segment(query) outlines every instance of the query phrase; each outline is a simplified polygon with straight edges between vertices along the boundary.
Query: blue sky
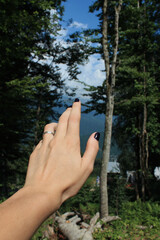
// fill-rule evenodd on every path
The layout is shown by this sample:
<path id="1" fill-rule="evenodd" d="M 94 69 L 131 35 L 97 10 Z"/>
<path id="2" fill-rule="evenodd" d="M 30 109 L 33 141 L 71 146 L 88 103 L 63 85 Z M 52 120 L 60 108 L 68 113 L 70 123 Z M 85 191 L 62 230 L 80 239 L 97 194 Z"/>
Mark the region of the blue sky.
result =
<path id="1" fill-rule="evenodd" d="M 71 33 L 84 29 L 91 28 L 96 28 L 98 24 L 98 20 L 94 13 L 89 13 L 89 6 L 94 2 L 91 0 L 69 0 L 64 4 L 65 8 L 64 17 L 63 16 L 64 22 L 61 23 L 63 28 L 60 32 L 60 35 L 57 40 L 56 43 L 60 42 L 63 46 L 67 46 L 66 40 L 66 36 Z M 87 84 L 96 86 L 98 85 L 102 85 L 105 77 L 103 72 L 104 68 L 104 62 L 99 55 L 91 55 L 87 63 L 82 66 L 78 66 L 81 72 L 78 76 L 79 80 L 83 81 Z M 81 121 L 81 135 L 87 135 L 89 136 L 92 132 L 99 131 L 101 132 L 104 131 L 104 115 L 93 116 L 93 112 L 89 114 L 82 114 Z M 73 81 L 67 80 L 69 79 L 68 74 L 66 70 L 67 66 L 64 64 L 60 64 L 59 66 L 61 69 L 61 73 L 67 87 L 71 87 L 77 88 L 76 97 L 80 99 L 83 104 L 88 100 L 88 97 L 85 97 L 81 94 L 85 93 L 84 89 L 84 85 L 81 84 L 73 80 Z M 74 19 L 71 25 L 67 27 L 67 23 L 69 19 Z M 53 60 L 51 55 L 51 58 L 48 58 L 47 61 L 50 64 Z M 64 110 L 64 108 L 59 109 L 60 115 Z M 64 96 L 65 101 L 68 101 L 66 96 Z M 74 100 L 74 98 L 69 104 L 70 106 Z M 54 11 L 50 14 L 54 14 Z"/>
<path id="2" fill-rule="evenodd" d="M 68 1 L 64 3 L 65 8 L 64 19 L 65 20 L 71 19 L 71 18 L 75 21 L 81 23 L 85 25 L 86 23 L 89 28 L 93 28 L 97 26 L 98 22 L 98 20 L 94 13 L 89 13 L 89 6 L 92 5 L 93 1 L 94 0 L 66 0 Z"/>
<path id="3" fill-rule="evenodd" d="M 59 39 L 62 45 L 65 45 L 66 43 L 65 37 L 72 33 L 76 31 L 80 31 L 83 29 L 92 28 L 96 28 L 98 24 L 98 19 L 94 13 L 89 13 L 89 6 L 93 4 L 93 0 L 67 0 L 64 4 L 65 10 L 62 25 L 64 28 L 61 32 L 61 36 Z M 97 86 L 98 85 L 102 85 L 103 82 L 105 77 L 103 72 L 104 68 L 104 62 L 100 57 L 99 55 L 90 56 L 89 61 L 84 65 L 79 67 L 81 74 L 79 74 L 78 79 L 83 82 L 83 80 L 86 84 L 91 85 Z M 83 85 L 78 83 L 74 81 L 67 81 L 68 77 L 67 75 L 66 66 L 65 65 L 61 65 L 62 73 L 63 78 L 66 79 L 66 83 L 68 87 L 72 87 L 77 88 L 77 96 L 81 99 L 82 99 L 82 95 L 80 94 L 84 93 Z M 66 26 L 69 19 L 70 19 L 74 20 L 70 26 Z"/>
<path id="4" fill-rule="evenodd" d="M 94 2 L 91 0 L 67 0 L 64 4 L 65 10 L 62 25 L 65 28 L 61 32 L 62 36 L 58 39 L 64 47 L 66 43 L 65 37 L 69 34 L 83 29 L 92 28 L 96 28 L 98 24 L 98 19 L 95 14 L 89 12 L 89 6 Z M 90 57 L 88 62 L 83 66 L 78 66 L 82 73 L 78 77 L 80 81 L 84 81 L 86 83 L 90 85 L 94 85 L 94 86 L 102 84 L 104 79 L 104 72 L 101 71 L 104 70 L 104 63 L 102 59 L 100 61 L 98 55 Z M 94 117 L 92 112 L 91 114 L 82 114 L 81 121 L 81 135 L 90 135 L 93 131 L 98 131 L 102 132 L 104 129 L 104 116 L 100 115 Z M 85 102 L 87 99 L 82 96 L 82 93 L 84 93 L 84 86 L 74 81 L 68 81 L 67 78 L 68 78 L 66 69 L 66 65 L 61 64 L 61 71 L 63 79 L 66 79 L 65 82 L 68 87 L 77 87 L 76 97 L 77 97 L 82 101 L 80 102 Z M 67 26 L 68 19 L 73 19 L 73 23 L 69 26 Z M 63 112 L 63 108 L 59 110 Z"/>

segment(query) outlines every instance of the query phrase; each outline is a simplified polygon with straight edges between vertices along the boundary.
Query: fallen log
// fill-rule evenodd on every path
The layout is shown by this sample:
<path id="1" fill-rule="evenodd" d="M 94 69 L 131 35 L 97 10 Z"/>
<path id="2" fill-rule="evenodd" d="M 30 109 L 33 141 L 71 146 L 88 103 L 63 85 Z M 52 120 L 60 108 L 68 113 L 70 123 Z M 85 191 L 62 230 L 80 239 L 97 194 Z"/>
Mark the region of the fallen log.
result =
<path id="1" fill-rule="evenodd" d="M 102 226 L 100 222 L 97 222 L 100 216 L 99 212 L 98 212 L 93 216 L 88 224 L 84 222 L 83 221 L 83 215 L 81 216 L 78 215 L 80 214 L 73 212 L 68 212 L 61 215 L 60 214 L 57 216 L 53 215 L 53 227 L 55 222 L 59 223 L 58 224 L 58 227 L 60 231 L 67 239 L 72 240 L 93 240 L 93 236 L 92 235 L 95 230 L 99 228 L 100 229 L 102 229 Z M 54 231 L 49 225 L 48 228 L 45 232 L 44 236 L 49 237 L 49 239 L 57 239 L 55 235 Z M 109 216 L 102 219 L 101 218 L 102 224 L 106 223 L 120 219 L 118 216 Z"/>
<path id="2" fill-rule="evenodd" d="M 73 217 L 68 219 L 68 217 L 72 216 L 76 213 L 70 212 L 69 212 L 57 217 L 55 219 L 58 223 L 59 228 L 62 233 L 70 240 L 93 240 L 92 234 L 95 228 L 96 224 L 97 221 L 99 217 L 99 213 L 95 213 L 97 214 L 90 220 L 90 224 L 85 224 L 87 223 L 82 222 L 81 218 L 76 215 Z M 77 223 L 81 222 L 80 223 L 80 224 Z"/>

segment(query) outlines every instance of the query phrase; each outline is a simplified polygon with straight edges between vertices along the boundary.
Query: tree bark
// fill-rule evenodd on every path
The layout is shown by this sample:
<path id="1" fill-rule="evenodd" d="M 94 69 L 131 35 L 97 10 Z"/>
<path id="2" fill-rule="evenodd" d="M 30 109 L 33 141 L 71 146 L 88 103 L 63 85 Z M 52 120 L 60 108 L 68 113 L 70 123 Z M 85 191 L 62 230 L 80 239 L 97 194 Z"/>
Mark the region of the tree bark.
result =
<path id="1" fill-rule="evenodd" d="M 107 172 L 108 164 L 110 156 L 111 141 L 112 131 L 112 122 L 114 106 L 114 97 L 115 79 L 116 69 L 117 53 L 118 49 L 119 33 L 119 17 L 121 9 L 122 4 L 122 0 L 119 0 L 119 2 L 118 7 L 115 7 L 115 36 L 114 41 L 113 56 L 111 64 L 109 59 L 108 38 L 108 0 L 104 0 L 103 9 L 103 15 L 102 36 L 102 42 L 104 58 L 106 75 L 106 83 L 107 91 L 106 89 L 107 101 L 106 106 L 105 127 L 105 133 L 103 147 L 102 165 L 101 168 L 101 208 L 100 212 L 101 218 L 105 218 L 108 217 L 109 212 L 108 211 L 108 202 L 107 181 Z"/>
<path id="2" fill-rule="evenodd" d="M 142 199 L 144 202 L 146 198 L 147 180 L 148 162 L 149 154 L 148 145 L 148 141 L 147 124 L 147 107 L 146 100 L 147 94 L 146 96 L 147 81 L 145 76 L 144 78 L 143 85 L 145 101 L 143 104 L 143 111 L 142 128 L 140 146 L 140 159 L 141 173 L 142 171 L 141 178 L 141 183 Z M 144 65 L 144 73 L 146 72 L 146 68 Z M 145 58 L 145 55 L 144 56 Z"/>

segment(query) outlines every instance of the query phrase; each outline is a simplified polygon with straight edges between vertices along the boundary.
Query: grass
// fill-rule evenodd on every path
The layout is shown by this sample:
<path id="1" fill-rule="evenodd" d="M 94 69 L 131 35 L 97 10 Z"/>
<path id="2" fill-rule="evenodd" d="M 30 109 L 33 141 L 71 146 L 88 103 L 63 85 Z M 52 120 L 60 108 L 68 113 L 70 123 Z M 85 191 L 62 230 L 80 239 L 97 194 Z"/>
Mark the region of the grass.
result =
<path id="1" fill-rule="evenodd" d="M 153 228 L 148 226 L 144 229 L 143 230 L 139 228 L 141 226 L 130 224 L 126 224 L 122 219 L 121 221 L 117 221 L 117 223 L 112 223 L 105 225 L 104 229 L 95 231 L 94 235 L 94 239 L 99 240 L 106 240 L 108 239 L 115 240 L 156 240 L 160 239 L 160 229 L 153 227 Z"/>
<path id="2" fill-rule="evenodd" d="M 95 240 L 160 240 L 160 205 L 157 203 L 148 202 L 144 203 L 140 201 L 134 202 L 124 202 L 121 209 L 120 214 L 121 219 L 107 224 L 103 224 L 102 229 L 96 230 L 93 235 Z M 33 240 L 49 240 L 46 238 L 41 238 L 48 225 L 52 225 L 52 218 L 49 218 L 40 228 L 32 239 Z M 94 204 L 88 204 L 87 207 L 90 213 L 93 211 Z M 81 206 L 81 211 L 87 210 L 82 206 Z M 62 238 L 57 238 L 58 240 Z"/>
<path id="3" fill-rule="evenodd" d="M 158 203 L 154 203 L 148 202 L 144 203 L 140 201 L 135 201 L 137 202 L 127 202 L 122 205 L 122 208 L 120 214 L 121 220 L 120 220 L 106 224 L 104 224 L 103 228 L 104 229 L 95 231 L 94 235 L 94 239 L 99 240 L 104 240 L 108 239 L 115 240 L 156 240 L 160 239 L 160 207 Z"/>

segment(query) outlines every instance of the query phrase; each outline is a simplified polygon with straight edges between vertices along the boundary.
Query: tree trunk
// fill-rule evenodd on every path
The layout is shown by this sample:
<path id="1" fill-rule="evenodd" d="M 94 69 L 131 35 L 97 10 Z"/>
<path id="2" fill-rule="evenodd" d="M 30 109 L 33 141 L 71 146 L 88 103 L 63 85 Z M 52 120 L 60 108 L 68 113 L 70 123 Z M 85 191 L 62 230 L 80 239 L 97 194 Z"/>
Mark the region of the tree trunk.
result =
<path id="1" fill-rule="evenodd" d="M 147 180 L 148 162 L 149 155 L 148 146 L 148 141 L 147 124 L 147 106 L 146 101 L 145 101 L 143 105 L 143 111 L 142 128 L 142 132 L 140 138 L 141 136 L 140 147 L 140 159 L 141 173 L 142 195 L 142 200 L 145 201 L 146 196 Z M 143 86 L 144 90 L 144 94 L 145 100 L 146 100 L 146 95 L 147 81 L 145 76 L 144 79 Z M 146 73 L 146 68 L 144 65 L 144 73 Z M 144 53 L 144 57 L 145 59 L 145 55 Z"/>
<path id="2" fill-rule="evenodd" d="M 136 196 L 136 200 L 139 200 L 140 199 L 139 190 L 138 185 L 139 187 L 138 182 L 139 180 L 138 171 L 136 171 L 136 177 L 135 190 Z"/>
<path id="3" fill-rule="evenodd" d="M 108 217 L 109 212 L 108 211 L 108 202 L 107 181 L 107 172 L 108 164 L 110 156 L 111 138 L 112 134 L 112 124 L 114 105 L 114 94 L 115 82 L 115 78 L 117 55 L 118 48 L 119 32 L 119 16 L 122 4 L 122 0 L 119 0 L 119 4 L 118 7 L 115 7 L 115 36 L 114 41 L 113 56 L 111 64 L 110 63 L 109 57 L 108 40 L 108 34 L 107 30 L 108 26 L 108 0 L 104 0 L 103 9 L 103 15 L 102 36 L 102 42 L 104 58 L 106 75 L 106 83 L 107 93 L 106 91 L 107 99 L 106 107 L 105 126 L 105 132 L 103 148 L 102 164 L 101 169 L 101 211 L 100 209 L 101 218 L 105 218 Z"/>
<path id="4" fill-rule="evenodd" d="M 106 104 L 106 108 L 105 127 L 105 134 L 103 148 L 102 164 L 101 169 L 101 182 L 100 180 L 101 186 L 101 218 L 108 216 L 108 200 L 107 181 L 107 174 L 108 164 L 110 156 L 111 141 L 112 129 L 112 120 L 114 104 L 114 98 L 115 97 L 112 96 L 108 97 L 110 101 Z"/>
<path id="5" fill-rule="evenodd" d="M 144 100 L 143 107 L 142 120 L 140 128 L 141 133 L 139 137 L 139 157 L 141 172 L 141 186 L 142 200 L 145 201 L 146 197 L 146 190 L 147 180 L 148 162 L 149 157 L 148 142 L 147 123 L 147 106 L 146 102 L 147 92 L 147 80 L 145 75 L 146 71 L 146 67 L 144 64 L 143 69 L 144 74 L 143 83 L 143 93 L 145 101 Z M 140 0 L 138 0 L 137 4 L 137 8 L 141 8 L 140 7 L 142 3 Z M 144 63 L 146 60 L 146 54 L 144 51 Z M 146 18 L 146 10 L 144 7 L 144 15 Z M 145 0 L 144 3 L 145 5 Z M 138 27 L 139 29 L 139 26 Z"/>

